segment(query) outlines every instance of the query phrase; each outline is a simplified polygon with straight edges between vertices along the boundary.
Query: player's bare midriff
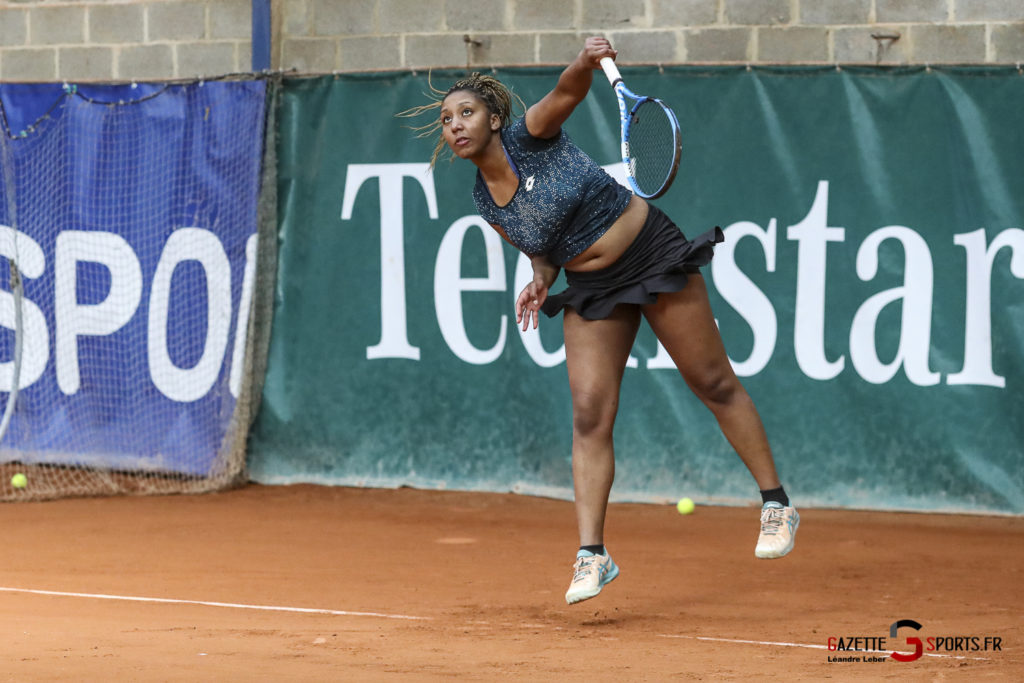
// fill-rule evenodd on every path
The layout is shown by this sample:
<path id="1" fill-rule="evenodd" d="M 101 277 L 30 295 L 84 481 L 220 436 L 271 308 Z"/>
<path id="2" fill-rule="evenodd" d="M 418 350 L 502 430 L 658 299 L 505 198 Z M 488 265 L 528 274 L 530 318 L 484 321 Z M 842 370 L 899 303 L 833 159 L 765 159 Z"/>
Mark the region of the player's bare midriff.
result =
<path id="1" fill-rule="evenodd" d="M 648 203 L 643 199 L 634 195 L 626 209 L 605 233 L 593 244 L 580 254 L 564 264 L 566 270 L 583 272 L 597 270 L 610 266 L 620 257 L 633 242 L 641 230 L 647 217 Z"/>

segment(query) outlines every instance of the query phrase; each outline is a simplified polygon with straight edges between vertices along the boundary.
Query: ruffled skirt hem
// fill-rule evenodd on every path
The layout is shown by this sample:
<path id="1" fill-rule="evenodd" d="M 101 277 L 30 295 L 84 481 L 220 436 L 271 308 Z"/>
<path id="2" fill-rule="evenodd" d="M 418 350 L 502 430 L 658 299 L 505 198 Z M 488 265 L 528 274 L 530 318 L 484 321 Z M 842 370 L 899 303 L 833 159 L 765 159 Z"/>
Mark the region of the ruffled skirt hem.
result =
<path id="1" fill-rule="evenodd" d="M 645 225 L 634 241 L 616 262 L 606 268 L 594 271 L 580 272 L 566 271 L 568 286 L 564 291 L 548 297 L 542 306 L 542 311 L 551 318 L 569 306 L 586 320 L 606 319 L 618 304 L 648 305 L 656 302 L 658 293 L 675 292 L 684 289 L 688 281 L 688 276 L 709 263 L 713 256 L 714 245 L 724 241 L 724 234 L 718 226 L 688 241 L 677 226 L 662 212 L 652 205 Z"/>

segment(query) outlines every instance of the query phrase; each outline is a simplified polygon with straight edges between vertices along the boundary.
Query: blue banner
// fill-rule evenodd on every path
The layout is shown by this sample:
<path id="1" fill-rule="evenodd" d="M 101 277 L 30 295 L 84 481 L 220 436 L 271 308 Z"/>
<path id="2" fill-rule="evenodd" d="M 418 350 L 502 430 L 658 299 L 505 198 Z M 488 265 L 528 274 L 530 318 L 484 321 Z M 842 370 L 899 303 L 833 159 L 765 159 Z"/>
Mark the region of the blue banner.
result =
<path id="1" fill-rule="evenodd" d="M 22 360 L 13 420 L 0 446 L 1 460 L 206 475 L 222 446 L 238 392 L 254 266 L 265 93 L 263 81 L 120 85 L 1 85 L 0 91 L 7 128 L 0 156 L 6 191 L 0 193 L 0 339 L 0 391 L 6 400 L 14 380 L 14 300 L 9 283 L 8 260 L 17 262 L 24 288 Z"/>

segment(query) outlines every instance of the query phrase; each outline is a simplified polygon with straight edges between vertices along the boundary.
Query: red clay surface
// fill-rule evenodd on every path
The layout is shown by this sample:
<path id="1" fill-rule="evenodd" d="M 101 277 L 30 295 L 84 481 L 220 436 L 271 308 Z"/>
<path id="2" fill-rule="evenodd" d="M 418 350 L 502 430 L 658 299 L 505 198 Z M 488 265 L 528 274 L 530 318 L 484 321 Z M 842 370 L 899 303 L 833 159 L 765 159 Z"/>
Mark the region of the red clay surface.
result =
<path id="1" fill-rule="evenodd" d="M 795 680 L 1021 680 L 1024 676 L 1024 518 L 803 510 L 796 551 L 780 561 L 755 560 L 756 508 L 701 507 L 685 518 L 669 506 L 612 505 L 606 538 L 623 574 L 596 599 L 569 607 L 563 602 L 576 546 L 572 503 L 523 496 L 404 490 L 254 486 L 214 495 L 76 499 L 0 506 L 5 547 L 0 572 L 0 680 L 265 681 L 379 680 L 738 680 L 780 678 Z M 887 657 L 892 650 L 911 652 L 907 637 L 963 637 L 967 645 L 1000 639 L 1001 650 L 938 652 L 904 664 Z M 882 653 L 829 651 L 828 638 L 874 639 Z M 228 603 L 224 606 L 31 593 L 22 590 Z M 898 619 L 915 619 L 922 630 L 904 628 L 891 640 L 888 627 Z M 332 611 L 337 613 L 247 609 L 242 605 Z M 830 661 L 851 655 L 863 658 L 857 663 Z"/>

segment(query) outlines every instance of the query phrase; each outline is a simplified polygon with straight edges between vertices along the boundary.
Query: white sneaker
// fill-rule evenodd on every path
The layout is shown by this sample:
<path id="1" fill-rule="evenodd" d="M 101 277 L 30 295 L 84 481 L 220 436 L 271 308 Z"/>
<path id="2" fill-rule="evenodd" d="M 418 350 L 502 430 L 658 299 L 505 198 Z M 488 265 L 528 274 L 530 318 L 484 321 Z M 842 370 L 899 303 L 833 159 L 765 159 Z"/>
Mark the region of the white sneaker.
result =
<path id="1" fill-rule="evenodd" d="M 580 549 L 574 567 L 573 578 L 565 597 L 568 605 L 594 597 L 599 594 L 604 586 L 616 578 L 620 572 L 607 550 L 605 555 L 596 555 L 589 551 Z"/>
<path id="2" fill-rule="evenodd" d="M 756 557 L 764 559 L 782 558 L 794 548 L 795 536 L 800 520 L 797 510 L 793 507 L 787 507 L 778 502 L 770 501 L 763 505 L 761 515 L 761 529 L 755 551 Z"/>

